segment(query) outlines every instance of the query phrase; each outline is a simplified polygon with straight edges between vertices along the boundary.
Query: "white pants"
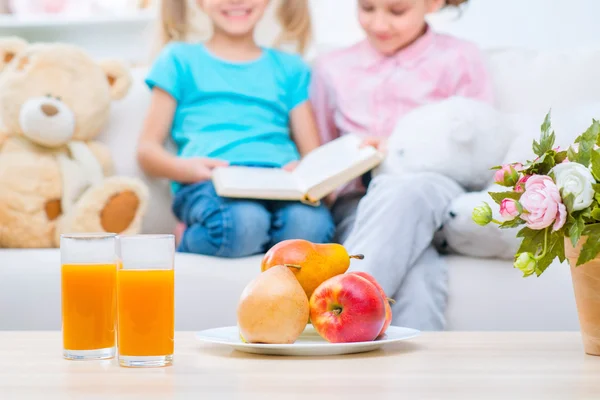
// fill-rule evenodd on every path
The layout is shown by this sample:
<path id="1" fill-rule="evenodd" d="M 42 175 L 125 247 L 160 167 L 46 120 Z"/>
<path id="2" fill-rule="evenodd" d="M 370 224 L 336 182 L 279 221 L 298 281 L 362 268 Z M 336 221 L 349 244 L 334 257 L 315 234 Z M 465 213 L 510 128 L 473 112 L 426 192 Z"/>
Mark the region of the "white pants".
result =
<path id="1" fill-rule="evenodd" d="M 426 331 L 441 330 L 445 329 L 445 315 L 447 300 L 447 269 L 446 264 L 433 245 L 434 236 L 446 220 L 447 210 L 452 200 L 465 191 L 456 182 L 442 175 L 431 173 L 418 173 L 403 176 L 379 175 L 372 180 L 365 196 L 355 193 L 342 196 L 337 200 L 332 209 L 337 228 L 336 241 L 343 244 L 351 254 L 364 254 L 365 260 L 353 260 L 350 269 L 368 272 L 381 284 L 387 295 L 396 301 L 392 306 L 393 318 L 392 324 Z"/>

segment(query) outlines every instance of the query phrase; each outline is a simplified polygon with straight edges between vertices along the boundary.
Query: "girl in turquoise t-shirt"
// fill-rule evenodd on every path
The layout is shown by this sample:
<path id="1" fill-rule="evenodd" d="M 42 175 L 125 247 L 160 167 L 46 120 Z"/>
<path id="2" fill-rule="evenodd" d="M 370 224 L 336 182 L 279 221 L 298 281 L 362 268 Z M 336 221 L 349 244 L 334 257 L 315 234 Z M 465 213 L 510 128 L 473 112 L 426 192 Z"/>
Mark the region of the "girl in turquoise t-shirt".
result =
<path id="1" fill-rule="evenodd" d="M 303 239 L 318 243 L 331 242 L 335 227 L 326 206 L 314 207 L 297 202 L 242 200 L 223 198 L 217 195 L 211 181 L 211 170 L 216 167 L 239 165 L 293 169 L 301 157 L 320 145 L 316 124 L 308 100 L 310 70 L 300 56 L 258 46 L 254 40 L 254 31 L 270 0 L 197 0 L 197 4 L 212 21 L 213 35 L 204 43 L 189 44 L 182 41 L 187 31 L 187 0 L 164 0 L 163 5 L 163 27 L 166 45 L 150 70 L 146 82 L 153 95 L 139 145 L 138 158 L 142 168 L 150 175 L 171 179 L 174 195 L 173 212 L 186 227 L 179 246 L 179 251 L 227 257 L 243 257 L 263 252 L 280 241 L 290 239 Z M 283 0 L 278 13 L 283 31 L 282 40 L 295 40 L 301 53 L 307 44 L 310 25 L 307 0 Z M 177 147 L 177 155 L 172 155 L 162 146 L 169 133 Z"/>

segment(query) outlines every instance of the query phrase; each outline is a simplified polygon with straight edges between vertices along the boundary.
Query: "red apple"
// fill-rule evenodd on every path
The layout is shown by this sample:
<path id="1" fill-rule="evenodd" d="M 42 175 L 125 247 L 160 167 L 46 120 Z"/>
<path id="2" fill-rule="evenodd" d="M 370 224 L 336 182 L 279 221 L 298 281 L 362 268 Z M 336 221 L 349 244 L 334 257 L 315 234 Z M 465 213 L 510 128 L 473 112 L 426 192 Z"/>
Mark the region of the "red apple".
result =
<path id="1" fill-rule="evenodd" d="M 392 320 L 392 311 L 390 301 L 387 296 L 385 292 L 373 276 L 365 272 L 353 271 L 348 274 L 354 274 L 362 277 L 366 279 L 378 288 L 384 301 L 385 307 L 386 317 L 384 325 L 381 331 L 378 336 L 379 337 L 383 336 L 386 331 L 390 325 Z"/>
<path id="2" fill-rule="evenodd" d="M 332 343 L 342 343 L 372 341 L 377 338 L 386 321 L 385 303 L 380 292 L 369 280 L 355 274 L 342 274 L 329 279 L 322 283 L 313 293 L 310 299 L 310 318 L 312 324 L 321 337 Z"/>

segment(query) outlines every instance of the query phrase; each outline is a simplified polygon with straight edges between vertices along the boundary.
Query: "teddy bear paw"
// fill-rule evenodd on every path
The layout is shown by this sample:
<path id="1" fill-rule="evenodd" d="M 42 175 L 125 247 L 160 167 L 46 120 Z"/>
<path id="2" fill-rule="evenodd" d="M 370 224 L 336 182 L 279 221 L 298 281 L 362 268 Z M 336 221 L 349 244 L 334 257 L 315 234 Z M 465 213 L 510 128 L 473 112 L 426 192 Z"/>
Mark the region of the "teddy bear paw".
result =
<path id="1" fill-rule="evenodd" d="M 107 232 L 115 232 L 119 233 L 124 231 L 131 225 L 135 218 L 140 205 L 140 198 L 132 191 L 128 190 L 116 194 L 109 199 L 100 214 L 100 222 L 103 229 Z"/>
<path id="2" fill-rule="evenodd" d="M 140 232 L 142 219 L 146 211 L 148 200 L 148 189 L 143 183 L 134 178 L 112 177 L 106 179 L 101 183 L 90 188 L 83 194 L 77 203 L 60 218 L 59 226 L 55 240 L 59 241 L 60 233 L 93 232 L 107 232 L 119 234 L 136 234 Z"/>

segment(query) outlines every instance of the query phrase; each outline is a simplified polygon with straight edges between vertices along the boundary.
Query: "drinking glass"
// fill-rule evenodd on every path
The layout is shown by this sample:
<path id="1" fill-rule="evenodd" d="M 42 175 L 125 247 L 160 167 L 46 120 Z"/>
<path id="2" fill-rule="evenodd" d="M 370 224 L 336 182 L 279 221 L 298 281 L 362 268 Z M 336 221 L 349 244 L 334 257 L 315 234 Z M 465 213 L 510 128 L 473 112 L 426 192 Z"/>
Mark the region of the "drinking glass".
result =
<path id="1" fill-rule="evenodd" d="M 118 357 L 120 365 L 126 367 L 160 367 L 172 364 L 174 344 L 174 264 L 175 240 L 173 235 L 134 235 L 130 236 L 119 236 L 117 246 L 120 261 L 117 272 Z"/>
<path id="2" fill-rule="evenodd" d="M 61 235 L 60 243 L 61 261 L 62 322 L 63 344 L 63 355 L 65 359 L 76 360 L 108 359 L 115 357 L 116 289 L 116 235 L 109 233 L 99 233 L 97 234 L 79 234 Z"/>

